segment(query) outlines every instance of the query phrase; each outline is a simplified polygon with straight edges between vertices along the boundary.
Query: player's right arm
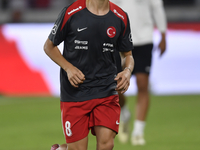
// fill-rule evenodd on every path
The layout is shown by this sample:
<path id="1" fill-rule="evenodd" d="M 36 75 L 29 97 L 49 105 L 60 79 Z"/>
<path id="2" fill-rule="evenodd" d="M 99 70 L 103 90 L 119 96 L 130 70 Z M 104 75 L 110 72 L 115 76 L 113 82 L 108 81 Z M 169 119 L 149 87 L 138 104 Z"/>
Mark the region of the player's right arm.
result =
<path id="1" fill-rule="evenodd" d="M 70 82 L 72 86 L 77 87 L 79 86 L 77 85 L 83 83 L 84 79 L 85 81 L 85 77 L 84 75 L 81 71 L 66 60 L 62 55 L 60 51 L 57 46 L 56 47 L 50 39 L 47 39 L 44 45 L 44 50 L 47 55 L 57 64 L 63 69 L 67 72 L 69 82 Z"/>
<path id="2" fill-rule="evenodd" d="M 44 45 L 44 50 L 47 55 L 57 64 L 64 70 L 67 72 L 68 79 L 72 86 L 77 87 L 78 87 L 78 84 L 82 84 L 85 79 L 85 77 L 84 75 L 79 69 L 74 66 L 68 61 L 64 58 L 57 46 L 58 45 L 63 42 L 68 34 L 68 21 L 69 20 L 65 19 L 66 12 L 68 7 L 65 7 L 60 13 L 49 36 Z"/>

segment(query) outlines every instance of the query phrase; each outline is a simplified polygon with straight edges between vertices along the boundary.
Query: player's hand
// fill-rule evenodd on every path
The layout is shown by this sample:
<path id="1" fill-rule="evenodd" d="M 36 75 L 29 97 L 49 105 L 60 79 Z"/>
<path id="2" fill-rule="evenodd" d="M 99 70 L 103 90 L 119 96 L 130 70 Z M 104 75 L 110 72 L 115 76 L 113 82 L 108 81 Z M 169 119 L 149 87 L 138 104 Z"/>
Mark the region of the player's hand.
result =
<path id="1" fill-rule="evenodd" d="M 79 84 L 82 84 L 85 79 L 85 75 L 77 68 L 73 66 L 69 66 L 71 67 L 67 68 L 66 72 L 67 72 L 69 82 L 70 82 L 72 86 L 77 87 L 78 87 Z"/>
<path id="2" fill-rule="evenodd" d="M 158 48 L 159 46 L 160 52 L 160 56 L 162 56 L 166 49 L 166 41 L 163 37 L 160 42 Z"/>
<path id="3" fill-rule="evenodd" d="M 130 84 L 130 81 L 131 73 L 129 69 L 126 69 L 122 71 L 123 72 L 118 73 L 115 79 L 117 81 L 117 85 L 115 90 L 116 90 L 121 93 L 123 94 L 124 93 L 127 91 Z"/>

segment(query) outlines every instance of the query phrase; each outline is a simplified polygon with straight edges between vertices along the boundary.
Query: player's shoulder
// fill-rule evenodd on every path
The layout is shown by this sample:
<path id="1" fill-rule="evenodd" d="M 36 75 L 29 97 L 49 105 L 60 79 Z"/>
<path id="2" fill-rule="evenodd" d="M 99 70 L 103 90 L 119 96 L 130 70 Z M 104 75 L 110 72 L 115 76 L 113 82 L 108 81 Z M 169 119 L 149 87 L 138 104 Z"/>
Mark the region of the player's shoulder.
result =
<path id="1" fill-rule="evenodd" d="M 71 16 L 76 13 L 84 9 L 85 8 L 86 8 L 85 0 L 77 0 L 75 1 L 69 5 L 63 8 L 65 9 L 61 10 L 64 11 L 67 15 Z"/>
<path id="2" fill-rule="evenodd" d="M 120 7 L 114 3 L 110 1 L 110 10 L 119 18 L 123 20 L 123 22 L 127 22 L 127 17 L 128 19 L 127 13 Z"/>
<path id="3" fill-rule="evenodd" d="M 61 30 L 62 30 L 67 21 L 75 14 L 86 8 L 86 5 L 85 0 L 76 0 L 76 1 L 67 6 L 62 9 L 61 13 L 60 13 L 58 18 L 62 18 L 59 20 L 62 20 L 62 25 Z"/>

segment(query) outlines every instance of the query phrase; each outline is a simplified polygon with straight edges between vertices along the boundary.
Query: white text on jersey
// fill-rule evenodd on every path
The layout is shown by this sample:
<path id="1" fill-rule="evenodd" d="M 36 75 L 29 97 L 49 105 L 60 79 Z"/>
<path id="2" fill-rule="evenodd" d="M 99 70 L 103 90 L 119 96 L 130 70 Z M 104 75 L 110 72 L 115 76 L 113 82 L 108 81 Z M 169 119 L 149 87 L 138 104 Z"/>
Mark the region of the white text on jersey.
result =
<path id="1" fill-rule="evenodd" d="M 124 20 L 124 16 L 119 13 L 118 13 L 116 9 L 114 9 L 114 13 L 115 13 Z"/>
<path id="2" fill-rule="evenodd" d="M 79 10 L 82 9 L 82 6 L 78 6 L 80 7 L 74 9 L 69 12 L 68 11 L 68 15 L 69 15 L 74 12 Z"/>

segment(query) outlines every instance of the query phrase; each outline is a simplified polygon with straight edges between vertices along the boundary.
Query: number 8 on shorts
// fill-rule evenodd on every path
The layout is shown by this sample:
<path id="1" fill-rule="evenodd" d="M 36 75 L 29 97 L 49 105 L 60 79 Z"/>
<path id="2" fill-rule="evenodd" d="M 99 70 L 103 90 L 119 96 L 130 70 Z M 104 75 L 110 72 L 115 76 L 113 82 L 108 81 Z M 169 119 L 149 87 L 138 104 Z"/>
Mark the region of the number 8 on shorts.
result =
<path id="1" fill-rule="evenodd" d="M 72 132 L 70 128 L 71 128 L 71 124 L 68 120 L 67 122 L 66 120 L 65 125 L 66 130 L 65 131 L 67 136 L 70 136 L 68 137 L 72 136 Z"/>

